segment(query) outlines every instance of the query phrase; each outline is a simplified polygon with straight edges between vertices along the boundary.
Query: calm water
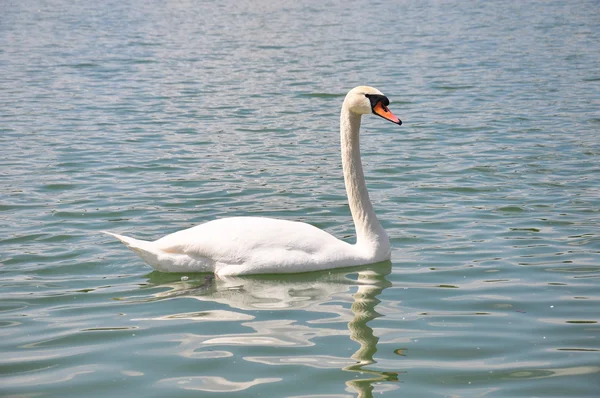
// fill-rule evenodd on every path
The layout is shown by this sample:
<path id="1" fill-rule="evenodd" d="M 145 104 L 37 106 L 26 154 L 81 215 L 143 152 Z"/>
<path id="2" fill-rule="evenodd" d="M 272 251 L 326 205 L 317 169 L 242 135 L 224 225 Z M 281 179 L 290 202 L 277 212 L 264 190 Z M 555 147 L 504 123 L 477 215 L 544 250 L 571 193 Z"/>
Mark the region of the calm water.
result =
<path id="1" fill-rule="evenodd" d="M 160 1 L 9 1 L 0 4 L 0 395 L 7 397 L 79 396 L 400 397 L 597 397 L 600 392 L 600 11 L 597 2 L 410 2 L 236 1 L 232 2 Z M 390 97 L 392 110 L 406 123 L 400 128 L 372 116 L 363 122 L 363 160 L 373 203 L 394 245 L 392 262 L 362 268 L 291 276 L 269 276 L 216 280 L 209 275 L 160 274 L 152 271 L 122 245 L 99 232 L 109 230 L 149 239 L 226 215 L 265 215 L 309 222 L 351 242 L 355 238 L 340 171 L 338 113 L 344 94 L 359 83 L 376 86 Z"/>

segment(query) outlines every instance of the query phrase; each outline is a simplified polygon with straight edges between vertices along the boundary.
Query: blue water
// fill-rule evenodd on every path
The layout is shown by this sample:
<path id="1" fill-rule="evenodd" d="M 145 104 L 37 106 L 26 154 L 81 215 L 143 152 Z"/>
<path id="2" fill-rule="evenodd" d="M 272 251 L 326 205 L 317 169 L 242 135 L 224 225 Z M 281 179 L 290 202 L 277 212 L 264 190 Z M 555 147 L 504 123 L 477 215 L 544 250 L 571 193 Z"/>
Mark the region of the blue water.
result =
<path id="1" fill-rule="evenodd" d="M 600 391 L 600 8 L 595 1 L 398 2 L 270 1 L 201 2 L 197 1 L 3 1 L 0 16 L 0 393 L 4 397 L 125 396 L 410 397 L 598 397 Z M 216 218 L 234 215 L 261 215 L 308 222 L 352 243 L 354 234 L 341 175 L 337 116 L 346 91 L 359 84 L 375 85 L 391 99 L 390 108 L 405 122 L 400 128 L 375 117 L 364 118 L 361 144 L 366 177 L 375 209 L 393 244 L 392 262 L 365 267 L 299 275 L 250 277 L 221 280 L 205 274 L 163 274 L 153 271 L 125 247 L 99 231 L 108 230 L 150 240 Z"/>

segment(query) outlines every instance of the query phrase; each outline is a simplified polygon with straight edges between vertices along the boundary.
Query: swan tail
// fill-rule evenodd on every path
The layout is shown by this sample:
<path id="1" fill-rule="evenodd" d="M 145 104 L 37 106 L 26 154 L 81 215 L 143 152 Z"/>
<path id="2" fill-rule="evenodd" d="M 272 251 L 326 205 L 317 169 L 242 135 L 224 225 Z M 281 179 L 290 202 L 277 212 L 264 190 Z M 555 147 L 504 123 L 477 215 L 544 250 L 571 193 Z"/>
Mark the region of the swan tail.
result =
<path id="1" fill-rule="evenodd" d="M 214 261 L 201 256 L 193 256 L 180 252 L 175 248 L 170 249 L 166 248 L 159 248 L 155 242 L 141 240 L 129 237 L 106 231 L 101 231 L 119 240 L 140 257 L 144 261 L 156 270 L 163 272 L 214 272 Z"/>
<path id="2" fill-rule="evenodd" d="M 106 231 L 102 231 L 102 232 L 115 238 L 119 240 L 123 243 L 130 248 L 141 248 L 150 242 L 137 239 L 125 236 L 110 232 Z"/>
<path id="3" fill-rule="evenodd" d="M 106 231 L 102 231 L 102 232 L 115 238 L 125 244 L 128 248 L 134 252 L 146 262 L 154 268 L 160 270 L 162 263 L 161 259 L 163 252 L 153 246 L 153 242 L 141 240 L 129 237 Z"/>

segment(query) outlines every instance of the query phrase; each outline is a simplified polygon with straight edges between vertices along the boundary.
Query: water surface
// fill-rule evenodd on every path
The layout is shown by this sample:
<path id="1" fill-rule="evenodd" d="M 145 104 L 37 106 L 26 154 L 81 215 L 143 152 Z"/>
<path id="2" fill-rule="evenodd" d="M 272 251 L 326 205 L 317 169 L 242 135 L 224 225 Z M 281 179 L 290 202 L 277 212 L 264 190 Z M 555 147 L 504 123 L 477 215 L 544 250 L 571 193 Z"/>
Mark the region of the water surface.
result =
<path id="1" fill-rule="evenodd" d="M 596 2 L 407 2 L 237 1 L 226 3 L 179 1 L 102 2 L 49 0 L 4 2 L 0 19 L 0 263 L 0 395 L 12 397 L 65 396 L 265 396 L 310 397 L 430 396 L 467 397 L 565 396 L 596 397 L 600 389 L 600 139 L 600 12 Z M 375 85 L 390 97 L 392 110 L 405 122 L 400 128 L 374 117 L 364 118 L 361 144 L 366 176 L 376 211 L 393 244 L 392 262 L 365 267 L 301 275 L 248 277 L 218 280 L 209 275 L 156 273 L 120 244 L 99 232 L 106 229 L 148 240 L 216 218 L 234 215 L 262 215 L 309 222 L 352 243 L 354 232 L 342 183 L 337 114 L 346 91 L 359 84 Z"/>

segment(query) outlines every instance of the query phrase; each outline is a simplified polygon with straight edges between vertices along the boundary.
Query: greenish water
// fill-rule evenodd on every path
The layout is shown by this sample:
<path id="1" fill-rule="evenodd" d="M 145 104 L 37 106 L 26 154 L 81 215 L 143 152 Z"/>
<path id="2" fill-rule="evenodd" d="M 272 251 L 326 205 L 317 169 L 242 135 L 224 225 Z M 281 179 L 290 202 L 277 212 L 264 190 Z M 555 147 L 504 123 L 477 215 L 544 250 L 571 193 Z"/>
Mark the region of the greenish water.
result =
<path id="1" fill-rule="evenodd" d="M 251 2 L 65 1 L 3 1 L 0 22 L 0 393 L 4 397 L 72 396 L 409 397 L 597 397 L 600 390 L 600 12 L 597 2 L 381 2 L 263 1 Z M 232 215 L 263 215 L 309 222 L 351 242 L 354 237 L 340 169 L 338 113 L 345 92 L 359 84 L 374 85 L 390 97 L 392 109 L 405 123 L 399 128 L 373 117 L 364 120 L 361 146 L 371 198 L 393 244 L 392 262 L 367 267 L 301 275 L 249 277 L 217 280 L 208 275 L 160 274 L 152 271 L 122 245 L 99 232 L 105 229 L 149 240 L 211 219 Z"/>

